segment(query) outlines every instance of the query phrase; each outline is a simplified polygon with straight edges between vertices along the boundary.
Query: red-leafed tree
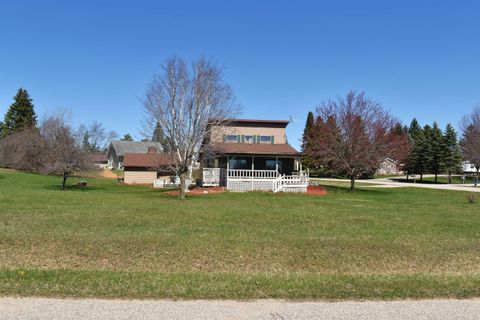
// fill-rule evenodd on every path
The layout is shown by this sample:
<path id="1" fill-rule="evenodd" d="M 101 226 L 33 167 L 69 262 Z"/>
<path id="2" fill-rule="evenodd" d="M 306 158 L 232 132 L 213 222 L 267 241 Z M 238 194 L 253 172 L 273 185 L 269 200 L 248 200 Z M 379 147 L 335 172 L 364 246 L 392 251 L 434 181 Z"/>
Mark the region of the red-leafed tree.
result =
<path id="1" fill-rule="evenodd" d="M 340 97 L 336 101 L 330 100 L 324 102 L 316 108 L 316 125 L 309 136 L 309 155 L 317 165 L 325 168 L 337 174 L 349 176 L 351 183 L 351 190 L 355 190 L 355 181 L 357 177 L 374 172 L 385 158 L 404 159 L 408 153 L 408 139 L 406 133 L 401 128 L 396 120 L 384 109 L 382 105 L 366 97 L 364 93 L 359 94 L 351 90 L 345 97 Z"/>

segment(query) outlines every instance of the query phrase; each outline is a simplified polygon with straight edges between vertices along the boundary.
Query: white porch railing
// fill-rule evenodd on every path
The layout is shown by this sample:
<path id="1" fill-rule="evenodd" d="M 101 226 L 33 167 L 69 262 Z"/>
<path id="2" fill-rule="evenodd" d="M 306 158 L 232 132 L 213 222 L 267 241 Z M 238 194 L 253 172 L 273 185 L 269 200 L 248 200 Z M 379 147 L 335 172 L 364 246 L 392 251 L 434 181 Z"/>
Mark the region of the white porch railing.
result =
<path id="1" fill-rule="evenodd" d="M 278 178 L 279 174 L 277 170 L 258 170 L 238 169 L 228 169 L 227 172 L 227 179 L 273 179 Z"/>
<path id="2" fill-rule="evenodd" d="M 282 191 L 287 192 L 306 192 L 309 181 L 308 172 L 302 171 L 294 173 L 291 175 L 281 175 L 277 170 L 259 170 L 237 169 L 203 168 L 203 186 L 212 186 L 225 185 L 228 190 L 233 191 L 238 191 L 269 190 L 274 192 L 278 192 Z"/>
<path id="3" fill-rule="evenodd" d="M 275 193 L 282 191 L 295 192 L 305 192 L 309 182 L 309 177 L 307 172 L 298 172 L 300 173 L 295 173 L 291 175 L 281 175 L 273 181 L 272 187 L 272 191 Z"/>

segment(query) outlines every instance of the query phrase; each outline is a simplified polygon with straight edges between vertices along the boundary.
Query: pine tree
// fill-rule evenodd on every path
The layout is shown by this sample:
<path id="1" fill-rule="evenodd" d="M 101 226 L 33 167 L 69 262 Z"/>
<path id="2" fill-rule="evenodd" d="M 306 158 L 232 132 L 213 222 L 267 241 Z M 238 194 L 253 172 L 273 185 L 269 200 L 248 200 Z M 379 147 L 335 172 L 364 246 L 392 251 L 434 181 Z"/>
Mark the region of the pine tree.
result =
<path id="1" fill-rule="evenodd" d="M 133 140 L 132 136 L 128 133 L 124 135 L 123 138 L 119 139 L 122 141 L 133 141 Z"/>
<path id="2" fill-rule="evenodd" d="M 303 165 L 305 165 L 309 169 L 312 165 L 312 159 L 308 152 L 309 150 L 309 140 L 315 125 L 315 121 L 314 116 L 312 111 L 308 112 L 308 113 L 306 122 L 302 138 L 302 143 L 301 147 L 302 151 L 305 155 L 303 161 Z"/>
<path id="3" fill-rule="evenodd" d="M 87 132 L 86 131 L 83 135 L 82 140 L 82 147 L 85 151 L 89 152 L 93 152 L 95 151 L 93 146 L 90 143 L 90 134 Z"/>
<path id="4" fill-rule="evenodd" d="M 10 107 L 5 115 L 2 131 L 2 136 L 6 136 L 15 132 L 17 132 L 27 128 L 35 127 L 37 123 L 36 116 L 34 110 L 34 106 L 30 97 L 28 93 L 24 88 L 20 88 L 14 98 L 14 101 Z"/>
<path id="5" fill-rule="evenodd" d="M 427 166 L 429 172 L 435 175 L 435 184 L 438 180 L 438 174 L 443 172 L 445 165 L 443 161 L 443 154 L 445 149 L 444 145 L 443 134 L 441 130 L 436 122 L 434 122 L 433 126 L 425 125 L 424 129 L 426 145 Z"/>
<path id="6" fill-rule="evenodd" d="M 165 137 L 163 130 L 160 123 L 158 121 L 153 132 L 152 139 L 152 141 L 160 143 L 162 147 L 164 152 L 168 152 L 168 150 L 170 150 L 169 146 L 168 141 Z"/>
<path id="7" fill-rule="evenodd" d="M 315 124 L 315 121 L 314 116 L 312 111 L 308 112 L 306 123 L 303 134 L 302 139 L 302 152 L 305 152 L 305 150 L 307 147 L 309 135 L 311 132 L 311 131 Z"/>
<path id="8" fill-rule="evenodd" d="M 408 129 L 411 147 L 410 155 L 407 160 L 407 167 L 406 171 L 410 174 L 420 174 L 420 181 L 424 180 L 423 179 L 423 174 L 426 170 L 426 147 L 425 135 L 423 130 L 416 119 L 414 118 L 411 123 L 409 129 Z"/>
<path id="9" fill-rule="evenodd" d="M 448 182 L 451 183 L 451 175 L 457 171 L 458 171 L 461 165 L 461 160 L 462 158 L 459 144 L 457 139 L 457 135 L 453 126 L 449 123 L 446 127 L 443 137 L 443 148 L 444 146 L 443 155 L 443 161 L 445 170 L 448 175 Z"/>

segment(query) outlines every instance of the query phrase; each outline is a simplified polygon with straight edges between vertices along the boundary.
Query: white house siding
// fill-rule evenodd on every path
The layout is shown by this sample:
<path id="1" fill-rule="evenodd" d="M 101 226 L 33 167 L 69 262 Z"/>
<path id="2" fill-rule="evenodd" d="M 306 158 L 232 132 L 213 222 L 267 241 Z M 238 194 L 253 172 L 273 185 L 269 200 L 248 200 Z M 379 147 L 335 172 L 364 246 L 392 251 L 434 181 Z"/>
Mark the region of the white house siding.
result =
<path id="1" fill-rule="evenodd" d="M 153 186 L 154 180 L 158 179 L 157 178 L 157 172 L 155 171 L 124 171 L 124 183 L 127 184 L 152 184 Z"/>

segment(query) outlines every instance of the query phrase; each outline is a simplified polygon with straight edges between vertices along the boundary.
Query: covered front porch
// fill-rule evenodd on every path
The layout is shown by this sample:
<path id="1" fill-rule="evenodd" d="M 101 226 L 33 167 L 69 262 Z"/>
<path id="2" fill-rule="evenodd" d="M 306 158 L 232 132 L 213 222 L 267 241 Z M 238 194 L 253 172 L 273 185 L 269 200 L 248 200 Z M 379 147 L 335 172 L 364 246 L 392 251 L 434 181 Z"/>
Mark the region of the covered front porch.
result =
<path id="1" fill-rule="evenodd" d="M 266 156 L 234 155 L 224 155 L 206 163 L 206 167 L 203 168 L 203 186 L 224 186 L 231 191 L 247 191 L 260 190 L 277 192 L 281 191 L 292 192 L 305 192 L 308 185 L 308 173 L 302 170 L 302 165 L 299 156 Z"/>

